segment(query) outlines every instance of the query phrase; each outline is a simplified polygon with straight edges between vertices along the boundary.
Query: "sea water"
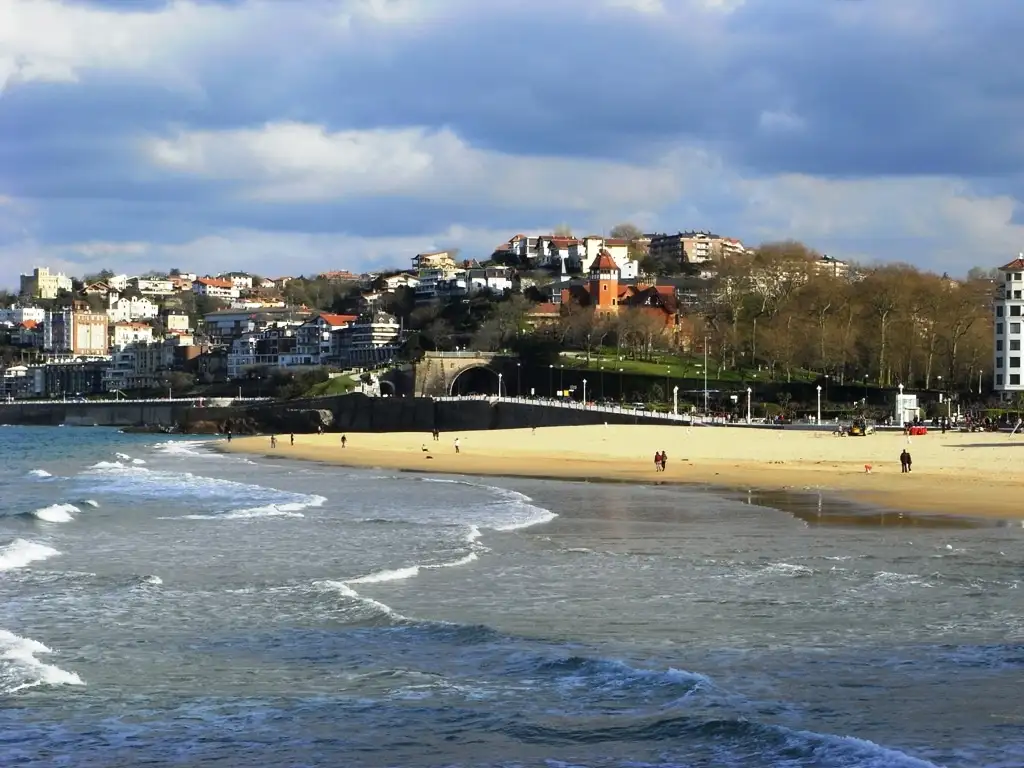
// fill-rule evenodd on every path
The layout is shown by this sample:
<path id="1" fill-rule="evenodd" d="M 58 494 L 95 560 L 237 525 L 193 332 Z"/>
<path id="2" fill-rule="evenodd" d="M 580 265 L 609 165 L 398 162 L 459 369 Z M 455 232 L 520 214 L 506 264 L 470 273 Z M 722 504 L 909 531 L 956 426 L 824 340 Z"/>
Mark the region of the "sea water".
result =
<path id="1" fill-rule="evenodd" d="M 971 766 L 1024 765 L 1022 568 L 1024 533 L 1019 524 L 994 525 L 856 509 L 817 496 L 720 492 L 692 488 L 438 477 L 290 462 L 286 445 L 271 460 L 217 454 L 196 440 L 130 435 L 99 429 L 6 427 L 0 438 L 0 766 L 631 766 Z"/>

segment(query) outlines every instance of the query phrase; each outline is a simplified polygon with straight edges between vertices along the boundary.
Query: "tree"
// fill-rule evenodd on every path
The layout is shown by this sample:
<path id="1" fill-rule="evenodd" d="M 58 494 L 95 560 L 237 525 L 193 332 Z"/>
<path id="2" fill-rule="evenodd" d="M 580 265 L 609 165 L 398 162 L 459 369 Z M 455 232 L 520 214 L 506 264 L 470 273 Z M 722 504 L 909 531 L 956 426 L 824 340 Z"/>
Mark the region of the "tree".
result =
<path id="1" fill-rule="evenodd" d="M 616 239 L 620 239 L 628 241 L 633 241 L 642 237 L 643 233 L 640 228 L 633 224 L 628 222 L 624 222 L 616 225 L 610 230 L 610 237 Z"/>
<path id="2" fill-rule="evenodd" d="M 567 224 L 563 223 L 555 227 L 553 234 L 560 237 L 572 237 L 573 235 L 571 227 Z"/>

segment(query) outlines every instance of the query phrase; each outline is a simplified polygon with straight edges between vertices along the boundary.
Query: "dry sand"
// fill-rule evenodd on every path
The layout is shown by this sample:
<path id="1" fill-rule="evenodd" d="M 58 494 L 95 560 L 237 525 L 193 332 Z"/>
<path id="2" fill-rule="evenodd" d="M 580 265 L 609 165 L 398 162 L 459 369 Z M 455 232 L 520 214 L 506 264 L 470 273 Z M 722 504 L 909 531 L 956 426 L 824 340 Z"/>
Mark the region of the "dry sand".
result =
<path id="1" fill-rule="evenodd" d="M 609 425 L 443 433 L 436 443 L 429 433 L 351 433 L 343 450 L 339 434 L 296 435 L 294 448 L 286 435 L 279 436 L 278 448 L 271 450 L 268 437 L 239 438 L 219 445 L 224 450 L 356 466 L 439 473 L 639 482 L 698 483 L 730 488 L 777 490 L 821 490 L 899 510 L 1024 520 L 1024 476 L 1016 473 L 1016 460 L 1024 457 L 1024 437 L 1000 433 L 970 434 L 937 432 L 908 439 L 900 433 L 879 433 L 862 437 L 837 437 L 825 432 L 749 428 Z M 904 447 L 913 455 L 913 472 L 901 475 L 898 456 Z M 653 458 L 658 449 L 668 452 L 667 472 L 655 473 Z M 462 453 L 455 455 L 454 440 L 458 436 Z"/>

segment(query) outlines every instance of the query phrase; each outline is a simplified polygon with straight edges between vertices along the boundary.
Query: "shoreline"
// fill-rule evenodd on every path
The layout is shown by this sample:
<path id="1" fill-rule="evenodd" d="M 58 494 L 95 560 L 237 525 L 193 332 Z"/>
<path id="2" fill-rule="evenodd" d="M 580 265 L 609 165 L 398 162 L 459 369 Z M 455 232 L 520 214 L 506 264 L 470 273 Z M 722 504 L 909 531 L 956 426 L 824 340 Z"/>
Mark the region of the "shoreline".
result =
<path id="1" fill-rule="evenodd" d="M 435 442 L 429 433 L 351 433 L 346 449 L 340 446 L 340 433 L 295 435 L 295 446 L 290 446 L 288 436 L 279 437 L 277 449 L 270 449 L 268 436 L 242 437 L 210 444 L 214 450 L 314 462 L 330 465 L 421 473 L 588 482 L 700 487 L 731 492 L 764 491 L 826 494 L 836 499 L 895 512 L 976 519 L 1024 521 L 1024 476 L 1016 472 L 1015 454 L 1024 449 L 1024 439 L 963 433 L 931 434 L 910 439 L 899 433 L 840 438 L 818 432 L 732 429 L 707 430 L 645 425 L 608 425 L 445 433 Z M 901 475 L 898 456 L 904 448 L 913 453 L 913 472 Z M 666 472 L 655 472 L 652 453 L 664 449 L 669 455 Z M 461 453 L 455 454 L 453 440 L 459 437 Z"/>

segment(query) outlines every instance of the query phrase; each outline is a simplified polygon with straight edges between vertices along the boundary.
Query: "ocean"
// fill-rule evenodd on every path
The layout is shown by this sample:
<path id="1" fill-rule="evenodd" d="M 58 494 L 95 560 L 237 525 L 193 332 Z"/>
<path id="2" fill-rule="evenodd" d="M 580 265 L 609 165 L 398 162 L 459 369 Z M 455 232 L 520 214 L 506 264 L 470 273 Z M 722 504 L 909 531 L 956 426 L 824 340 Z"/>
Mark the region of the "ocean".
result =
<path id="1" fill-rule="evenodd" d="M 287 461 L 224 455 L 209 451 L 202 441 L 95 429 L 2 427 L 0 442 L 0 766 L 277 766 L 639 768 L 646 766 L 928 768 L 1024 765 L 1022 526 L 876 512 L 820 496 L 721 492 L 709 489 L 418 475 Z"/>

